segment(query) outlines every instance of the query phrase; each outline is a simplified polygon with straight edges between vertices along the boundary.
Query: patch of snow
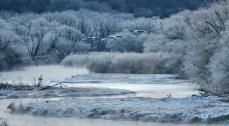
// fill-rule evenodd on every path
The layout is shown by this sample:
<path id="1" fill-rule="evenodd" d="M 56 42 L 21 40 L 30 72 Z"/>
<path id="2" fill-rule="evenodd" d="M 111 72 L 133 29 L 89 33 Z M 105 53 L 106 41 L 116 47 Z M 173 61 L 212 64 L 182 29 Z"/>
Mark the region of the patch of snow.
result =
<path id="1" fill-rule="evenodd" d="M 8 106 L 12 113 L 17 113 L 30 114 L 38 116 L 59 117 L 68 117 L 89 118 L 98 119 L 121 120 L 146 121 L 152 122 L 175 123 L 191 123 L 196 122 L 207 123 L 227 121 L 229 120 L 229 102 L 221 102 L 220 98 L 211 96 L 212 97 L 199 97 L 177 98 L 165 98 L 161 99 L 145 98 L 73 98 L 63 99 L 55 101 L 43 101 L 26 104 L 18 104 L 13 103 Z"/>
<path id="2" fill-rule="evenodd" d="M 3 119 L 1 117 L 0 119 L 0 126 L 8 126 L 7 122 Z"/>
<path id="3" fill-rule="evenodd" d="M 122 89 L 118 89 L 100 88 L 49 88 L 51 89 L 41 90 L 36 90 L 38 89 L 30 90 L 1 90 L 0 97 L 0 99 L 13 98 L 13 99 L 24 98 L 47 98 L 64 97 L 62 98 L 71 97 L 89 97 L 108 96 L 117 96 L 131 94 L 135 94 L 135 92 Z"/>

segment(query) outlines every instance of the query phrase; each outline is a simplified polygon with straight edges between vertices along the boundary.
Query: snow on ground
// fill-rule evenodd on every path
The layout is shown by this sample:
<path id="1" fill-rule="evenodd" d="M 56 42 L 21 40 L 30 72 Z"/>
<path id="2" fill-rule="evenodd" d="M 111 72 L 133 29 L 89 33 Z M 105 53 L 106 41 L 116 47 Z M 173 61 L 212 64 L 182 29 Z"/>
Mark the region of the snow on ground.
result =
<path id="1" fill-rule="evenodd" d="M 4 99 L 11 98 L 15 99 L 16 98 L 47 98 L 64 97 L 64 98 L 71 97 L 88 97 L 107 96 L 117 96 L 121 95 L 134 94 L 135 92 L 130 91 L 121 89 L 117 89 L 101 88 L 63 88 L 51 87 L 53 88 L 42 90 L 37 89 L 25 90 L 16 90 L 12 89 L 6 90 L 0 90 L 0 99 Z"/>
<path id="2" fill-rule="evenodd" d="M 151 84 L 170 83 L 177 84 L 181 83 L 188 82 L 187 80 L 180 80 L 176 79 L 177 75 L 156 74 L 155 74 L 85 74 L 81 75 L 73 76 L 70 78 L 68 78 L 61 82 L 66 83 L 121 83 L 140 84 Z"/>
<path id="3" fill-rule="evenodd" d="M 8 126 L 6 121 L 5 120 L 0 118 L 0 126 Z"/>
<path id="4" fill-rule="evenodd" d="M 43 101 L 26 104 L 21 104 L 17 105 L 14 103 L 10 104 L 8 108 L 10 109 L 12 113 L 17 113 L 30 114 L 38 116 L 59 117 L 68 117 L 89 118 L 98 119 L 121 120 L 146 121 L 152 122 L 156 122 L 191 123 L 196 122 L 209 123 L 214 122 L 229 121 L 229 102 L 221 102 L 219 98 L 211 96 L 211 97 L 196 97 L 180 98 L 171 98 L 173 99 L 166 98 L 162 99 L 144 98 L 73 98 L 63 99 L 55 101 Z"/>

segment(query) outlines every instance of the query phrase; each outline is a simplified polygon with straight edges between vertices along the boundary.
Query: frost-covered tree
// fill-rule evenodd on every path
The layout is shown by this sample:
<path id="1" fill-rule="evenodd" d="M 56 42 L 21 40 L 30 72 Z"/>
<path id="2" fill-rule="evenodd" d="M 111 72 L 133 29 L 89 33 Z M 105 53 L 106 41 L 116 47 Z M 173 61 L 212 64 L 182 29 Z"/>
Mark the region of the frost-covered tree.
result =
<path id="1" fill-rule="evenodd" d="M 183 20 L 183 17 L 179 15 L 177 16 L 173 16 L 169 18 L 162 21 L 161 20 L 160 29 L 157 30 L 157 33 L 152 33 L 149 38 L 150 39 L 147 39 L 144 45 L 145 48 L 144 48 L 146 52 L 163 52 L 172 53 L 181 54 L 185 52 L 186 31 L 187 29 L 186 25 Z"/>
<path id="2" fill-rule="evenodd" d="M 119 27 L 123 28 L 121 29 L 136 30 L 144 30 L 145 32 L 152 33 L 159 32 L 161 28 L 161 23 L 162 19 L 161 21 L 158 17 L 155 17 L 151 18 L 134 18 L 122 21 L 119 25 L 120 25 Z"/>
<path id="3" fill-rule="evenodd" d="M 23 62 L 23 60 L 22 58 L 26 56 L 26 52 L 25 47 L 22 43 L 22 41 L 19 36 L 16 35 L 13 31 L 1 30 L 0 31 L 0 70 L 7 69 L 13 67 L 15 65 Z"/>
<path id="4" fill-rule="evenodd" d="M 186 60 L 184 64 L 185 68 L 184 70 L 189 77 L 190 78 L 196 81 L 201 84 L 202 84 L 202 87 L 210 91 L 211 91 L 212 87 L 211 85 L 212 83 L 211 73 L 208 67 L 215 53 L 215 52 L 219 46 L 219 41 L 221 37 L 221 31 L 222 33 L 225 29 L 225 21 L 228 20 L 228 4 L 224 3 L 222 4 L 217 4 L 208 9 L 203 9 L 195 12 L 186 20 L 189 25 L 190 29 L 189 36 L 190 36 L 190 40 L 187 45 L 187 53 L 185 57 Z"/>
<path id="5" fill-rule="evenodd" d="M 218 94 L 222 94 L 222 95 L 226 93 L 228 94 L 229 92 L 229 46 L 227 42 L 227 45 L 226 45 L 219 50 L 214 56 L 210 65 L 210 69 L 212 76 L 212 83 L 210 87 L 211 87 L 211 91 Z"/>
<path id="6" fill-rule="evenodd" d="M 61 36 L 58 41 L 57 48 L 61 55 L 64 56 L 71 54 L 69 53 L 74 53 L 79 52 L 79 51 L 84 49 L 85 46 L 87 50 L 87 45 L 83 43 L 82 42 L 83 37 L 84 39 L 84 35 L 79 31 L 73 28 L 66 26 L 64 26 L 59 29 L 61 32 L 60 36 Z"/>
<path id="7" fill-rule="evenodd" d="M 59 23 L 65 25 L 72 27 L 77 27 L 77 25 L 81 18 L 79 17 L 82 17 L 77 15 L 79 14 L 75 11 L 70 11 L 71 10 L 67 11 L 60 12 L 50 13 L 46 13 L 44 14 L 44 18 L 51 22 L 54 21 Z"/>
<path id="8" fill-rule="evenodd" d="M 220 94 L 222 95 L 226 93 L 228 94 L 229 92 L 229 29 L 229 23 L 228 20 L 225 24 L 226 28 L 226 31 L 222 33 L 222 36 L 220 40 L 218 48 L 215 53 L 213 57 L 209 66 L 208 65 L 209 69 L 210 69 L 212 82 L 210 86 L 212 91 L 215 93 Z"/>
<path id="9" fill-rule="evenodd" d="M 177 64 L 172 66 L 175 66 L 177 69 L 177 73 L 184 73 L 182 72 L 183 62 L 184 56 L 186 52 L 187 36 L 187 32 L 188 28 L 186 24 L 184 23 L 183 18 L 184 18 L 182 14 L 177 14 L 179 15 L 171 16 L 170 18 L 162 20 L 159 25 L 160 27 L 157 31 L 157 32 L 152 33 L 148 39 L 144 42 L 144 51 L 146 52 L 163 53 L 167 53 L 172 55 L 170 56 L 174 56 L 173 64 Z"/>
<path id="10" fill-rule="evenodd" d="M 113 52 L 143 52 L 143 44 L 146 39 L 149 36 L 145 35 L 147 34 L 135 35 L 129 32 L 124 32 L 126 31 L 119 33 L 118 33 L 113 36 L 121 36 L 119 37 L 109 38 L 106 44 L 107 49 Z"/>
<path id="11" fill-rule="evenodd" d="M 44 37 L 44 41 L 46 45 L 48 53 L 53 52 L 58 54 L 59 58 L 61 58 L 66 57 L 64 56 L 71 54 L 69 53 L 74 53 L 83 51 L 87 51 L 89 47 L 88 46 L 87 44 L 82 42 L 82 40 L 84 37 L 84 35 L 82 33 L 75 29 L 71 27 L 66 26 L 62 26 L 52 30 L 45 35 Z"/>
<path id="12" fill-rule="evenodd" d="M 207 3 L 211 3 L 214 1 L 220 1 L 218 0 L 181 0 L 146 0 L 140 0 L 142 1 L 136 0 L 41 0 L 4 0 L 0 1 L 0 10 L 7 11 L 11 11 L 20 13 L 27 12 L 31 12 L 40 13 L 50 11 L 56 12 L 54 11 L 74 10 L 78 10 L 81 8 L 83 8 L 95 11 L 102 12 L 119 12 L 132 13 L 136 16 L 141 17 L 145 16 L 150 17 L 154 16 L 167 17 L 171 14 L 173 14 L 185 9 L 188 9 L 193 10 L 206 4 Z"/>
<path id="13" fill-rule="evenodd" d="M 41 18 L 33 20 L 31 24 L 29 24 L 29 29 L 30 31 L 29 36 L 28 40 L 29 39 L 28 43 L 26 43 L 28 47 L 26 48 L 28 48 L 28 52 L 29 54 L 32 58 L 34 61 L 37 57 L 37 56 L 41 55 L 45 53 L 44 46 L 43 39 L 45 35 L 48 31 L 48 26 L 47 26 L 49 22 L 45 19 L 44 18 Z"/>

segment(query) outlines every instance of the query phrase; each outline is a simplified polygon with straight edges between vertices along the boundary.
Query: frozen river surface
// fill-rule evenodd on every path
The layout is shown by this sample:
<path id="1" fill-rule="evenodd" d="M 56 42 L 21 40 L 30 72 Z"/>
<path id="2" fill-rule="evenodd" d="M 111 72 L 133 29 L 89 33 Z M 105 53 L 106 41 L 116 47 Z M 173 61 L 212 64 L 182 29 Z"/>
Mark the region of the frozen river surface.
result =
<path id="1" fill-rule="evenodd" d="M 90 74 L 86 74 L 84 75 L 79 75 L 68 78 L 63 81 L 64 82 L 69 86 L 76 87 L 91 87 L 104 88 L 123 89 L 130 90 L 136 92 L 135 96 L 140 97 L 162 98 L 166 97 L 171 94 L 172 97 L 176 98 L 180 98 L 195 95 L 193 94 L 198 94 L 197 87 L 198 89 L 197 85 L 194 84 L 189 81 L 185 80 L 180 80 L 176 79 L 176 75 L 163 75 L 141 74 Z"/>

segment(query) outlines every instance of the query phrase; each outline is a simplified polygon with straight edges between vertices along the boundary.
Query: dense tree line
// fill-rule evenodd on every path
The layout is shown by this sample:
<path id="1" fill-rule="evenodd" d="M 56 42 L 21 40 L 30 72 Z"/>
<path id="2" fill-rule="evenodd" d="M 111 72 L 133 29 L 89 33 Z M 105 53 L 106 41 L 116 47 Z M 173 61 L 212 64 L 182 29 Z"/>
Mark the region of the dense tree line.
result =
<path id="1" fill-rule="evenodd" d="M 179 56 L 181 61 L 180 72 L 184 75 L 198 83 L 201 84 L 202 88 L 216 94 L 229 94 L 229 80 L 228 82 L 229 75 L 228 45 L 229 11 L 229 4 L 227 0 L 218 4 L 214 4 L 214 5 L 206 9 L 202 9 L 193 12 L 189 11 L 185 11 L 172 16 L 170 18 L 163 20 L 164 25 L 163 26 L 161 32 L 152 35 L 145 43 L 145 51 L 150 52 L 166 52 L 173 53 Z"/>
<path id="2" fill-rule="evenodd" d="M 228 59 L 229 55 L 228 51 L 229 47 L 228 43 L 229 15 L 229 5 L 228 0 L 220 3 L 212 5 L 212 6 L 206 9 L 200 9 L 196 11 L 184 11 L 165 19 L 152 19 L 148 22 L 148 18 L 141 18 L 135 19 L 130 22 L 126 21 L 125 28 L 142 29 L 146 32 L 140 34 L 136 32 L 123 31 L 114 33 L 125 36 L 120 38 L 108 41 L 107 45 L 111 50 L 109 51 L 122 52 L 127 52 L 131 51 L 138 52 L 147 52 L 163 54 L 169 54 L 169 57 L 177 56 L 165 64 L 165 65 L 174 68 L 178 68 L 175 73 L 178 73 L 184 77 L 186 77 L 200 84 L 203 89 L 212 93 L 224 95 L 229 93 L 229 80 L 228 82 L 229 74 L 229 63 Z M 114 64 L 117 66 L 123 66 L 130 60 L 127 57 L 129 57 L 132 63 L 136 62 L 131 59 L 138 56 L 132 54 L 132 56 L 127 56 L 119 61 L 118 65 L 115 64 L 115 61 L 106 60 L 106 58 L 100 62 L 95 63 L 94 66 L 110 66 L 108 64 Z M 99 71 L 98 68 L 108 68 L 106 67 L 89 67 Z M 166 72 L 170 67 L 162 67 Z M 152 30 L 150 30 L 143 26 L 148 26 Z M 159 58 L 155 57 L 155 61 Z M 152 66 L 156 65 L 152 62 Z M 127 67 L 134 69 L 133 65 L 132 67 Z M 132 47 L 139 47 L 137 49 Z M 71 61 L 70 57 L 69 61 Z"/>
<path id="3" fill-rule="evenodd" d="M 116 11 L 130 13 L 134 14 L 136 16 L 145 16 L 150 17 L 154 16 L 167 17 L 172 14 L 176 13 L 182 10 L 187 9 L 193 10 L 212 2 L 213 0 L 1 0 L 0 3 L 0 10 L 8 11 L 21 12 L 19 13 L 26 12 L 34 12 L 38 13 L 50 11 L 62 11 L 71 9 L 76 11 L 83 8 L 95 11 L 111 12 Z"/>
<path id="4" fill-rule="evenodd" d="M 124 52 L 129 51 L 143 52 L 143 44 L 140 40 L 136 40 L 136 44 L 131 42 L 127 43 L 126 39 L 130 36 L 132 36 L 134 41 L 137 37 L 134 33 L 129 32 L 127 29 L 132 26 L 137 28 L 139 21 L 145 24 L 138 28 L 141 29 L 148 28 L 144 30 L 151 29 L 145 25 L 154 21 L 150 20 L 146 23 L 143 22 L 143 19 L 135 19 L 133 15 L 129 14 L 119 14 L 101 13 L 85 10 L 80 10 L 78 11 L 65 11 L 61 12 L 37 14 L 33 13 L 26 13 L 20 14 L 8 12 L 0 12 L 0 47 L 1 69 L 6 68 L 10 68 L 16 64 L 23 63 L 36 63 L 38 64 L 42 62 L 46 63 L 53 62 L 57 62 L 61 60 L 66 56 L 72 53 L 82 53 L 94 51 L 120 51 Z M 124 45 L 121 50 L 116 46 L 117 42 L 121 42 L 122 39 L 124 41 Z M 119 38 L 111 37 L 116 34 L 123 35 Z M 150 25 L 154 29 L 154 25 Z M 127 24 L 128 21 L 131 24 Z"/>
<path id="5" fill-rule="evenodd" d="M 17 64 L 46 63 L 60 62 L 66 56 L 77 53 L 100 52 L 134 52 L 128 60 L 128 54 L 115 58 L 121 60 L 109 60 L 103 57 L 100 62 L 96 61 L 89 67 L 95 71 L 99 71 L 99 68 L 107 68 L 112 69 L 125 66 L 130 62 L 134 63 L 126 69 L 130 73 L 134 68 L 134 72 L 138 74 L 135 68 L 145 69 L 138 65 L 144 62 L 134 60 L 136 53 L 151 53 L 155 54 L 155 62 L 150 67 L 147 59 L 147 63 L 150 73 L 154 73 L 155 67 L 161 64 L 159 71 L 170 71 L 170 73 L 177 73 L 194 81 L 201 84 L 202 88 L 212 93 L 223 94 L 228 93 L 229 83 L 229 63 L 228 59 L 229 55 L 228 49 L 229 49 L 228 41 L 229 31 L 229 5 L 228 0 L 205 8 L 201 8 L 195 11 L 186 10 L 162 19 L 157 17 L 149 18 L 144 17 L 136 18 L 133 14 L 123 13 L 114 13 L 100 12 L 82 9 L 75 11 L 67 11 L 40 13 L 26 13 L 0 12 L 0 70 L 13 67 Z M 146 60 L 148 56 L 136 54 L 139 59 Z M 108 63 L 114 66 L 105 67 Z M 156 54 L 166 54 L 161 57 Z M 74 61 L 74 55 L 72 59 L 68 59 Z M 138 73 L 144 73 L 143 71 Z"/>

